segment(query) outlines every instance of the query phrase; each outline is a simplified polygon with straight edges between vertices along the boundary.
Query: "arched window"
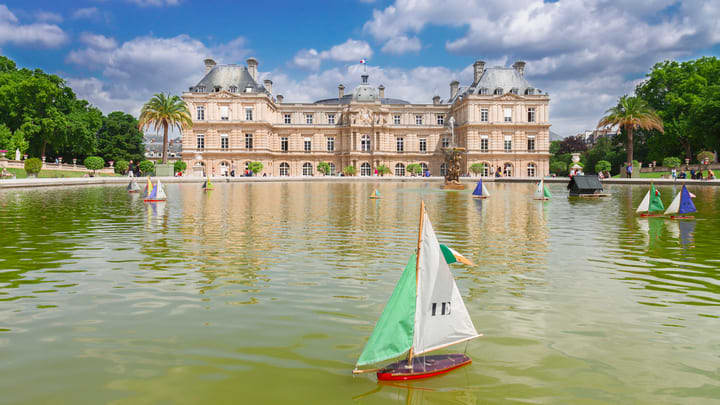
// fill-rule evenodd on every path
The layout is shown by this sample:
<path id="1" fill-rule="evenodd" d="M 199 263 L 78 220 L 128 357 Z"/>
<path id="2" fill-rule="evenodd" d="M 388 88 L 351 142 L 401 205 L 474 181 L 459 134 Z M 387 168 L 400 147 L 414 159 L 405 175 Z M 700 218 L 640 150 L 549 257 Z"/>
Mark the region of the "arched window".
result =
<path id="1" fill-rule="evenodd" d="M 401 163 L 399 163 L 395 165 L 395 176 L 405 176 L 405 166 Z"/>
<path id="2" fill-rule="evenodd" d="M 422 176 L 425 176 L 426 173 L 429 172 L 429 169 L 427 164 L 423 162 L 421 162 L 420 165 L 422 169 Z"/>
<path id="3" fill-rule="evenodd" d="M 525 95 L 533 95 L 534 93 L 534 89 L 532 88 L 527 88 L 525 91 Z"/>
<path id="4" fill-rule="evenodd" d="M 233 85 L 229 87 L 229 91 L 232 93 L 236 93 L 238 89 L 236 86 Z"/>
<path id="5" fill-rule="evenodd" d="M 510 163 L 505 163 L 503 169 L 503 175 L 506 177 L 512 177 L 513 175 L 513 165 Z"/>
<path id="6" fill-rule="evenodd" d="M 490 164 L 487 162 L 482 162 L 483 166 L 482 173 L 481 171 L 481 176 L 486 177 L 490 176 Z"/>
<path id="7" fill-rule="evenodd" d="M 311 163 L 307 162 L 303 164 L 303 176 L 312 176 L 313 173 L 312 172 L 313 168 Z"/>
<path id="8" fill-rule="evenodd" d="M 510 91 L 511 94 L 515 94 L 517 95 L 519 91 L 519 89 L 517 88 L 512 88 Z"/>
<path id="9" fill-rule="evenodd" d="M 480 88 L 479 90 L 479 94 L 482 95 L 487 95 L 488 93 L 488 89 L 486 88 Z"/>
<path id="10" fill-rule="evenodd" d="M 503 93 L 503 89 L 501 88 L 497 88 L 495 89 L 493 94 L 496 95 L 502 95 Z"/>
<path id="11" fill-rule="evenodd" d="M 250 167 L 249 168 L 250 163 L 251 162 L 247 161 L 245 163 L 245 170 L 246 172 L 249 171 Z"/>
<path id="12" fill-rule="evenodd" d="M 283 162 L 281 163 L 280 164 L 280 176 L 289 176 L 289 172 L 290 166 L 287 162 Z"/>
<path id="13" fill-rule="evenodd" d="M 535 177 L 536 175 L 536 165 L 533 163 L 529 163 L 527 166 L 527 176 L 530 177 Z"/>
<path id="14" fill-rule="evenodd" d="M 330 170 L 330 175 L 333 176 L 336 174 L 336 167 L 334 163 L 330 162 L 329 164 Z"/>
<path id="15" fill-rule="evenodd" d="M 371 176 L 371 167 L 369 163 L 365 162 L 361 164 L 361 168 L 360 175 L 363 176 Z"/>
<path id="16" fill-rule="evenodd" d="M 446 176 L 447 172 L 447 167 L 446 163 L 442 163 L 440 167 L 440 175 L 442 176 Z"/>
<path id="17" fill-rule="evenodd" d="M 229 172 L 229 163 L 225 161 L 222 161 L 220 164 L 220 175 L 223 176 L 227 176 Z"/>
<path id="18" fill-rule="evenodd" d="M 361 150 L 364 152 L 369 152 L 371 149 L 371 144 L 370 137 L 367 135 L 363 135 L 361 139 Z"/>

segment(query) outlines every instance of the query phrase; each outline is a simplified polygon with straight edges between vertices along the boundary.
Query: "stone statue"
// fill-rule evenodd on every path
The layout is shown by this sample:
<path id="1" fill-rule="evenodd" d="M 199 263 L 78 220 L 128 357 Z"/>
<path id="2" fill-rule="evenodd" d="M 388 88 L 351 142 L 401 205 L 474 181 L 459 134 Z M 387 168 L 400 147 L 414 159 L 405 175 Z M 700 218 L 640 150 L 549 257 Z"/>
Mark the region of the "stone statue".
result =
<path id="1" fill-rule="evenodd" d="M 451 132 L 451 146 L 443 149 L 444 155 L 444 162 L 446 166 L 445 182 L 442 188 L 447 189 L 457 189 L 461 190 L 466 188 L 464 184 L 460 183 L 459 178 L 461 174 L 461 165 L 462 155 L 465 151 L 465 148 L 459 148 L 455 146 L 454 127 L 455 122 L 454 117 L 451 117 L 449 121 Z"/>

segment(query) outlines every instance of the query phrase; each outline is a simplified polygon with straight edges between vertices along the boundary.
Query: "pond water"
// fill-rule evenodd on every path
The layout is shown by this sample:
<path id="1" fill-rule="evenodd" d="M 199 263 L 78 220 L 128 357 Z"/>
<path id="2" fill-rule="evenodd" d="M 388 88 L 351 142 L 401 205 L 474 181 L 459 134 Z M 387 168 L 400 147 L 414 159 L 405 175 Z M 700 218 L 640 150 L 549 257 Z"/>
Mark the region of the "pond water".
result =
<path id="1" fill-rule="evenodd" d="M 720 389 L 720 188 L 689 187 L 699 211 L 694 220 L 640 219 L 633 213 L 648 187 L 609 185 L 610 198 L 596 201 L 569 199 L 563 185 L 549 185 L 554 198 L 547 202 L 533 201 L 531 184 L 487 184 L 492 198 L 481 202 L 470 198 L 470 192 L 439 191 L 437 183 L 216 183 L 216 190 L 205 195 L 198 184 L 167 184 L 168 203 L 148 205 L 119 186 L 0 191 L 0 403 L 359 403 L 467 404 L 484 403 L 718 403 Z M 476 267 L 452 266 L 457 282 L 481 338 L 452 349 L 470 354 L 474 363 L 440 377 L 408 383 L 379 384 L 373 375 L 352 376 L 351 370 L 416 244 L 419 204 L 423 199 L 439 239 L 476 262 Z M 678 189 L 660 187 L 666 206 Z M 381 191 L 381 201 L 366 198 L 375 186 Z"/>

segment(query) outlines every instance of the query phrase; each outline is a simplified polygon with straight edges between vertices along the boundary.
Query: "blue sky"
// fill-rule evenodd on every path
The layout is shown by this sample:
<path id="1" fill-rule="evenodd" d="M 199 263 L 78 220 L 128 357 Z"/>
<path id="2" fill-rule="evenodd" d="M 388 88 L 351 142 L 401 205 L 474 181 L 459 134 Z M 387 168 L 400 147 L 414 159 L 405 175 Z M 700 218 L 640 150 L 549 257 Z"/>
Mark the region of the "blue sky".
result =
<path id="1" fill-rule="evenodd" d="M 387 96 L 428 104 L 434 94 L 447 97 L 453 78 L 467 86 L 472 79 L 471 64 L 480 59 L 491 65 L 510 65 L 517 60 L 527 61 L 527 78 L 534 86 L 550 93 L 552 130 L 566 136 L 594 126 L 601 114 L 623 94 L 629 93 L 654 63 L 668 59 L 688 60 L 702 55 L 720 55 L 720 1 L 647 1 L 585 0 L 544 2 L 539 0 L 439 1 L 421 0 L 345 0 L 314 2 L 281 1 L 261 2 L 170 0 L 142 0 L 0 1 L 0 54 L 13 58 L 22 67 L 38 67 L 66 78 L 77 94 L 107 112 L 121 110 L 136 114 L 143 102 L 157 91 L 181 92 L 199 81 L 204 70 L 202 60 L 211 56 L 221 63 L 243 63 L 250 55 L 260 60 L 261 77 L 274 80 L 274 93 L 284 95 L 287 101 L 308 101 L 335 96 L 339 82 L 351 89 L 359 82 L 359 58 L 368 58 L 371 83 L 385 85 Z"/>

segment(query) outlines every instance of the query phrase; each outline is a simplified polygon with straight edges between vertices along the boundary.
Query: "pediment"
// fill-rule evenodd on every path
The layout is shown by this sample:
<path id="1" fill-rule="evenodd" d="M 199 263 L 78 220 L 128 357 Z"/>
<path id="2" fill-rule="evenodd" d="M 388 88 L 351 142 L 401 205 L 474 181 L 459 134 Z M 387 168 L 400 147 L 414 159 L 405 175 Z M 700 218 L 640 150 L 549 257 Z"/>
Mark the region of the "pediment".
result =
<path id="1" fill-rule="evenodd" d="M 496 100 L 505 101 L 511 101 L 521 100 L 525 99 L 521 96 L 516 94 L 510 93 L 505 93 L 505 94 L 495 97 Z"/>

